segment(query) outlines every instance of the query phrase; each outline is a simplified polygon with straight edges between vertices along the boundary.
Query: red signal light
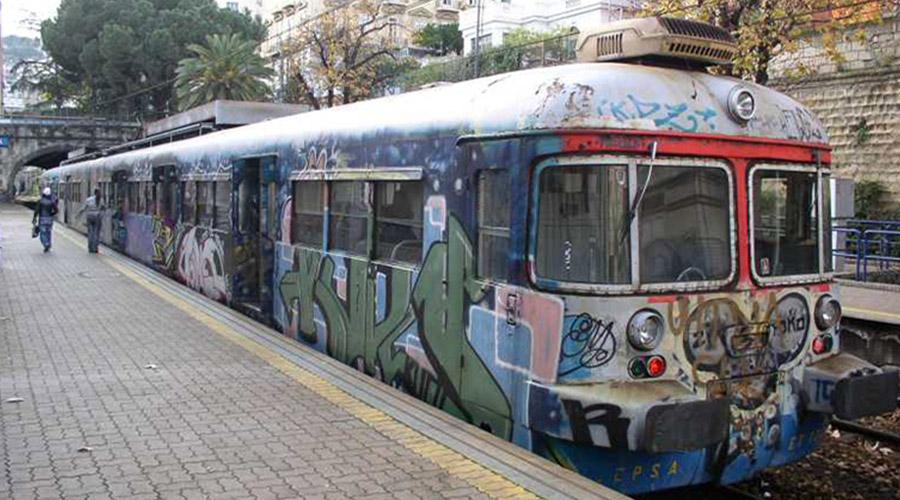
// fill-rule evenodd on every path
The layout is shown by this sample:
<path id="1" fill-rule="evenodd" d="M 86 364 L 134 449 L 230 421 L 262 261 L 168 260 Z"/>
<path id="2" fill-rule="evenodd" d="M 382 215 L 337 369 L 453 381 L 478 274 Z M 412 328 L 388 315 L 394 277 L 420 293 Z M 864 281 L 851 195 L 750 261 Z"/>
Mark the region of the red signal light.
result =
<path id="1" fill-rule="evenodd" d="M 647 363 L 647 372 L 649 376 L 655 378 L 660 376 L 664 374 L 666 370 L 666 362 L 664 358 L 660 356 L 652 356 Z"/>
<path id="2" fill-rule="evenodd" d="M 833 341 L 830 336 L 819 336 L 814 339 L 812 345 L 812 350 L 816 355 L 820 355 L 825 353 L 831 350 L 833 346 Z"/>

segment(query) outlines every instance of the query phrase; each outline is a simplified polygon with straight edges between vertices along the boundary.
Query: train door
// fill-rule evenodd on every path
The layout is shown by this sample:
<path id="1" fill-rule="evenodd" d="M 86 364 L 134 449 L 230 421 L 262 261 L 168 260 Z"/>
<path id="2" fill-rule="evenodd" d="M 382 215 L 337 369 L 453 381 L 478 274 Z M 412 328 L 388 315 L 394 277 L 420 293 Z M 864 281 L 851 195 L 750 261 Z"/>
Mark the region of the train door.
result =
<path id="1" fill-rule="evenodd" d="M 124 217 L 125 213 L 125 206 L 128 187 L 128 170 L 117 170 L 113 172 L 111 185 L 112 189 L 112 195 L 109 201 L 110 222 L 111 238 L 112 246 L 118 250 L 124 252 L 127 234 Z"/>
<path id="2" fill-rule="evenodd" d="M 72 176 L 67 174 L 66 178 L 64 190 L 63 204 L 62 208 L 63 214 L 63 220 L 64 224 L 69 225 L 70 223 L 70 211 L 71 199 L 73 194 L 72 183 Z"/>
<path id="3" fill-rule="evenodd" d="M 242 159 L 235 164 L 233 171 L 233 200 L 237 217 L 234 238 L 235 273 L 233 279 L 234 301 L 239 308 L 259 320 L 267 320 L 271 313 L 275 238 L 278 226 L 277 207 L 277 174 L 274 156 Z"/>

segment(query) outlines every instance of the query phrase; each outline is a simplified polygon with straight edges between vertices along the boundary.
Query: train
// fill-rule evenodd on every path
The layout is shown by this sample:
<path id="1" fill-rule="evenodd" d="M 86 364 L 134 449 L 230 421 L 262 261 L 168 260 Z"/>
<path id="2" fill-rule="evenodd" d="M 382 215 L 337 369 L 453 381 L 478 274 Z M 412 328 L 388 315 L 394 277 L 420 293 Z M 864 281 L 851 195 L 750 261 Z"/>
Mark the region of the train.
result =
<path id="1" fill-rule="evenodd" d="M 732 484 L 814 452 L 832 416 L 850 419 L 891 411 L 896 405 L 898 376 L 841 351 L 838 331 L 842 312 L 830 252 L 830 150 L 826 131 L 810 110 L 781 92 L 708 70 L 729 62 L 737 48 L 730 34 L 709 24 L 658 16 L 609 24 L 579 36 L 576 63 L 513 72 L 271 120 L 141 149 L 72 160 L 43 174 L 42 182 L 59 195 L 63 223 L 84 232 L 77 208 L 97 188 L 105 203 L 102 243 L 297 340 L 480 428 L 628 495 L 705 483 Z"/>

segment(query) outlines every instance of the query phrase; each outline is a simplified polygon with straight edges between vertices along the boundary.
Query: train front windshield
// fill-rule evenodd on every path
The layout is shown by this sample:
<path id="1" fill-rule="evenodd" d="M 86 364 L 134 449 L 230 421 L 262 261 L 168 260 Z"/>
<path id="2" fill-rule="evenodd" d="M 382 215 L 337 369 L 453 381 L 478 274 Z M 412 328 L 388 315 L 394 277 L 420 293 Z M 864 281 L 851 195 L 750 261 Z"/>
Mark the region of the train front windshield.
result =
<path id="1" fill-rule="evenodd" d="M 535 262 L 536 274 L 542 282 L 607 285 L 627 287 L 686 282 L 712 282 L 727 279 L 732 271 L 731 218 L 731 193 L 729 175 L 726 169 L 692 164 L 632 165 L 585 165 L 545 168 L 539 175 L 539 206 Z M 637 252 L 632 252 L 633 243 L 637 243 Z M 640 279 L 633 280 L 635 272 Z"/>
<path id="2" fill-rule="evenodd" d="M 786 170 L 762 168 L 754 171 L 752 175 L 753 205 L 754 268 L 757 275 L 763 278 L 790 276 L 816 275 L 831 270 L 830 259 L 822 259 L 821 243 L 823 239 L 821 233 L 830 234 L 829 222 L 830 218 L 826 215 L 820 228 L 819 211 L 829 214 L 830 200 L 826 187 L 827 175 L 820 178 L 818 173 L 810 169 Z"/>

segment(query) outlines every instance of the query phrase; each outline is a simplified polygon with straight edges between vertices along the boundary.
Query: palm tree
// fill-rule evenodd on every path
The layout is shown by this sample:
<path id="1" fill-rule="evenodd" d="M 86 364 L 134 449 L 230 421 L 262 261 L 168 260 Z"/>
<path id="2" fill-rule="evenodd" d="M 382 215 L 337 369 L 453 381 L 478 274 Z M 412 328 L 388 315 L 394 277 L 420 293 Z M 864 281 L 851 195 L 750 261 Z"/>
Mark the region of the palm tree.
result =
<path id="1" fill-rule="evenodd" d="M 219 99 L 240 100 L 258 100 L 266 97 L 270 90 L 265 80 L 272 77 L 273 71 L 265 66 L 265 61 L 255 52 L 256 46 L 252 41 L 243 39 L 237 34 L 207 36 L 205 46 L 192 44 L 187 48 L 197 56 L 181 60 L 176 71 L 176 93 L 179 109 L 183 110 Z"/>

